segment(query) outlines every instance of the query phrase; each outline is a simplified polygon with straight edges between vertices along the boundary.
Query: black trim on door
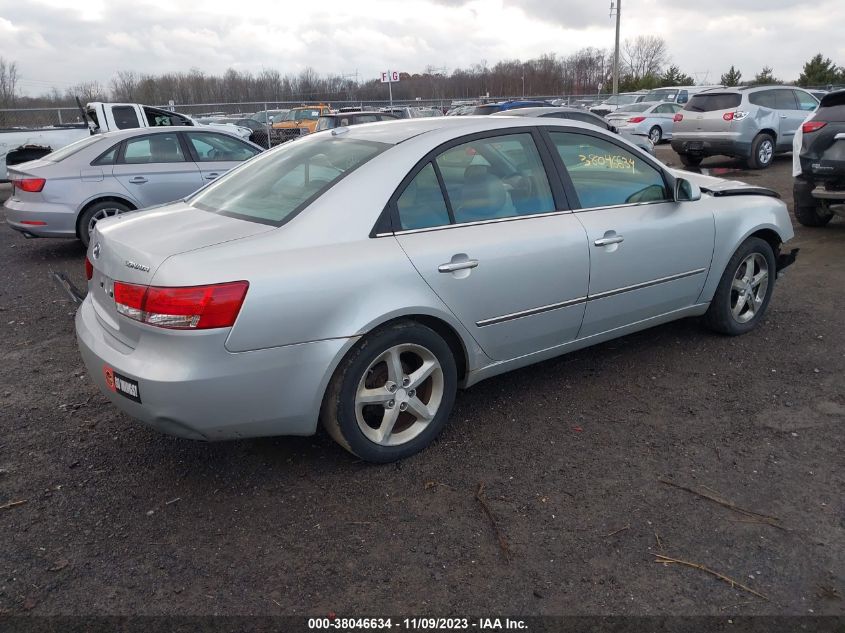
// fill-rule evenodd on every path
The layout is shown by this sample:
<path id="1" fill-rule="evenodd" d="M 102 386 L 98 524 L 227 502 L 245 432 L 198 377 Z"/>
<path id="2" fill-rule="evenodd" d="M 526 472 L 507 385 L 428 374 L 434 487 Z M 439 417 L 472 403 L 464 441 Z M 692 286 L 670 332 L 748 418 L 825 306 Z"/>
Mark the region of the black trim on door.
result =
<path id="1" fill-rule="evenodd" d="M 461 226 L 455 223 L 447 192 L 435 162 L 436 157 L 453 147 L 480 139 L 519 134 L 529 134 L 534 142 L 549 184 L 555 206 L 555 211 L 515 216 L 520 219 L 527 219 L 537 215 L 558 212 L 571 211 L 570 199 L 555 173 L 554 157 L 544 145 L 544 140 L 535 126 L 522 126 L 524 127 L 504 128 L 473 133 L 451 139 L 432 149 L 420 159 L 402 180 L 391 196 L 369 235 L 372 238 L 389 233 L 394 233 L 401 230 L 396 202 L 408 185 L 429 162 L 435 163 L 435 168 L 443 196 L 449 210 L 451 224 L 442 226 Z"/>

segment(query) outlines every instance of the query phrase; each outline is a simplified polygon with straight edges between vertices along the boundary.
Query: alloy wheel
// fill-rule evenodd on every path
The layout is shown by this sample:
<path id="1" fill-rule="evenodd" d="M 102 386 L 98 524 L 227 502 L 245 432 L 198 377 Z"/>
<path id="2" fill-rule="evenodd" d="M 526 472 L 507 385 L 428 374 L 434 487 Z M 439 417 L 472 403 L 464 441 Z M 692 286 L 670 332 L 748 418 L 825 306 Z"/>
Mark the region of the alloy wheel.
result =
<path id="1" fill-rule="evenodd" d="M 758 151 L 758 160 L 761 165 L 768 165 L 771 161 L 773 157 L 773 145 L 771 140 L 765 138 L 760 144 Z"/>
<path id="2" fill-rule="evenodd" d="M 760 253 L 755 252 L 747 256 L 738 267 L 731 286 L 731 315 L 735 321 L 742 324 L 747 323 L 755 317 L 765 301 L 769 283 L 769 268 L 766 258 Z"/>
<path id="3" fill-rule="evenodd" d="M 359 382 L 355 398 L 355 414 L 360 431 L 371 441 L 382 446 L 395 446 L 403 444 L 417 437 L 431 422 L 437 414 L 444 395 L 444 377 L 443 370 L 436 356 L 427 348 L 414 344 L 400 344 L 387 349 L 372 362 Z"/>
<path id="4" fill-rule="evenodd" d="M 114 208 L 103 208 L 94 213 L 88 221 L 87 231 L 89 236 L 92 234 L 97 221 L 118 215 L 124 211 L 122 209 Z"/>

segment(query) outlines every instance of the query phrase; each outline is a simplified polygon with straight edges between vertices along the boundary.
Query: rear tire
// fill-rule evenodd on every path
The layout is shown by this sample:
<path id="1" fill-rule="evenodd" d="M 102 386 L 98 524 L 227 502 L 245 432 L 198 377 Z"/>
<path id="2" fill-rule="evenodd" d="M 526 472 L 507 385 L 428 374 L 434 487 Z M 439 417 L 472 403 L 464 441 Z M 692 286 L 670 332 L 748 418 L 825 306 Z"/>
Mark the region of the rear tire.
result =
<path id="1" fill-rule="evenodd" d="M 457 386 L 456 363 L 449 345 L 434 330 L 413 321 L 402 321 L 377 330 L 363 338 L 342 361 L 328 385 L 321 409 L 320 421 L 331 437 L 347 450 L 363 460 L 378 463 L 392 462 L 422 451 L 437 437 L 447 423 L 455 398 Z"/>
<path id="2" fill-rule="evenodd" d="M 657 124 L 650 129 L 648 136 L 649 138 L 655 146 L 659 144 L 662 140 L 663 135 L 662 130 Z"/>
<path id="3" fill-rule="evenodd" d="M 747 162 L 750 169 L 764 169 L 769 167 L 773 160 L 775 149 L 775 142 L 773 137 L 769 134 L 761 133 L 754 138 L 751 148 L 751 153 Z"/>
<path id="4" fill-rule="evenodd" d="M 756 237 L 750 237 L 742 243 L 727 264 L 704 318 L 705 325 L 712 330 L 724 334 L 734 336 L 746 333 L 756 327 L 763 318 L 773 292 L 776 275 L 776 261 L 771 245 L 766 241 Z"/>
<path id="5" fill-rule="evenodd" d="M 801 178 L 796 178 L 793 185 L 793 191 L 794 213 L 796 218 L 803 226 L 814 227 L 821 227 L 826 225 L 830 221 L 834 214 L 827 207 L 825 203 L 812 197 L 811 193 L 814 187 L 814 184 Z"/>
<path id="6" fill-rule="evenodd" d="M 77 222 L 77 234 L 83 245 L 87 248 L 90 241 L 90 235 L 97 221 L 132 210 L 128 205 L 118 202 L 110 200 L 106 200 L 94 204 L 88 207 L 80 216 Z"/>
<path id="7" fill-rule="evenodd" d="M 702 162 L 703 158 L 702 156 L 696 156 L 688 154 L 682 153 L 678 153 L 678 155 L 682 164 L 687 167 L 697 167 Z"/>

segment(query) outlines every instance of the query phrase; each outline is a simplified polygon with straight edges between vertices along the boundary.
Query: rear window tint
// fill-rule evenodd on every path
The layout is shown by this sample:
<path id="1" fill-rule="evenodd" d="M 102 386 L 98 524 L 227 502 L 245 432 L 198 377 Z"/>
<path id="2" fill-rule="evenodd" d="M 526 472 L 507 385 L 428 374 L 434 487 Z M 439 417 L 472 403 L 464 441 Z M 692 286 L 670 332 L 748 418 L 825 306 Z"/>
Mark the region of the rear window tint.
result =
<path id="1" fill-rule="evenodd" d="M 225 176 L 209 187 L 202 190 L 188 200 L 189 204 L 199 209 L 261 223 L 279 226 L 310 204 L 342 178 L 391 146 L 390 145 L 356 139 L 341 139 L 330 137 L 286 144 Z"/>
<path id="2" fill-rule="evenodd" d="M 738 107 L 741 102 L 741 95 L 736 93 L 723 93 L 719 94 L 704 94 L 694 95 L 686 105 L 684 109 L 688 111 L 705 112 L 730 109 Z"/>
<path id="3" fill-rule="evenodd" d="M 820 106 L 812 120 L 830 122 L 845 122 L 845 103 L 829 106 Z"/>

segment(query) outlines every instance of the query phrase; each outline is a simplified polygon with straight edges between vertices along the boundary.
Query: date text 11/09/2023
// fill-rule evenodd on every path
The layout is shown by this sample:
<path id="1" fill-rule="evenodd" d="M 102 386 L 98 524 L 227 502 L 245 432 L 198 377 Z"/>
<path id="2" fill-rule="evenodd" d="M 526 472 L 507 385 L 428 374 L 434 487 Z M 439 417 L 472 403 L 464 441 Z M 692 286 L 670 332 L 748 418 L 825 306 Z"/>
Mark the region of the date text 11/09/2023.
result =
<path id="1" fill-rule="evenodd" d="M 507 618 L 440 618 L 432 617 L 410 618 L 346 618 L 336 616 L 323 618 L 308 618 L 308 630 L 327 630 L 356 631 L 398 629 L 435 631 L 448 630 L 527 630 L 528 626 L 523 620 Z"/>

